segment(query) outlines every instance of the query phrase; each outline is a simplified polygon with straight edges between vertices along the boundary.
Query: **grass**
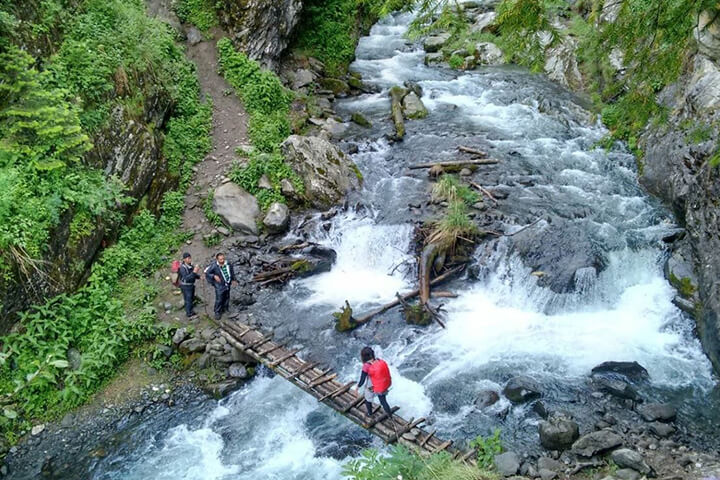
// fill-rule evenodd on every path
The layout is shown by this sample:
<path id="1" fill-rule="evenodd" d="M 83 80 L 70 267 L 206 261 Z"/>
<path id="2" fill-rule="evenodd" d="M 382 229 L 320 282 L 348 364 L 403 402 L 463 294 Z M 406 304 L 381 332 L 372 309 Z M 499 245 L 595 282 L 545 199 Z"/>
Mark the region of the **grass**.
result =
<path id="1" fill-rule="evenodd" d="M 194 25 L 202 32 L 206 32 L 218 24 L 218 20 L 216 11 L 216 7 L 212 0 L 177 0 L 174 4 L 174 8 L 180 20 L 185 23 L 190 23 Z"/>
<path id="2" fill-rule="evenodd" d="M 453 202 L 460 200 L 469 205 L 473 205 L 481 200 L 480 196 L 468 186 L 462 183 L 457 176 L 445 174 L 440 177 L 433 187 L 432 194 L 433 201 L 438 202 L 442 201 Z"/>
<path id="3" fill-rule="evenodd" d="M 433 227 L 428 237 L 427 242 L 437 244 L 441 250 L 446 250 L 451 251 L 455 249 L 458 240 L 463 239 L 470 240 L 478 234 L 478 228 L 468 216 L 467 207 L 463 201 L 455 200 L 450 203 L 444 216 L 433 224 Z"/>

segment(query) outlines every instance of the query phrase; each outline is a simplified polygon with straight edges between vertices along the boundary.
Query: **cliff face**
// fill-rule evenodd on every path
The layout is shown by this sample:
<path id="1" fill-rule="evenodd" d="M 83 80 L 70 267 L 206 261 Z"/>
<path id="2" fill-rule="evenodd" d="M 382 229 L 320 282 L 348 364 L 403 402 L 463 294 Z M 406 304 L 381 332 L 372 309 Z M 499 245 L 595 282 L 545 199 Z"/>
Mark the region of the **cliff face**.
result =
<path id="1" fill-rule="evenodd" d="M 223 0 L 217 14 L 223 27 L 230 34 L 236 46 L 250 57 L 261 62 L 265 67 L 274 68 L 278 59 L 289 43 L 293 30 L 299 21 L 303 5 L 302 0 Z"/>
<path id="2" fill-rule="evenodd" d="M 720 371 L 720 173 L 713 158 L 717 158 L 720 118 L 720 23 L 708 24 L 701 20 L 696 36 L 698 40 L 698 53 L 688 61 L 687 72 L 678 81 L 661 92 L 658 99 L 670 112 L 667 125 L 649 128 L 640 140 L 646 153 L 641 181 L 646 188 L 671 206 L 686 229 L 688 235 L 675 246 L 678 251 L 687 250 L 693 269 L 684 268 L 682 261 L 670 264 L 668 271 L 672 282 L 684 282 L 687 287 L 684 293 L 694 310 L 699 337 L 716 370 Z M 703 18 L 717 18 L 715 14 L 705 13 Z"/>

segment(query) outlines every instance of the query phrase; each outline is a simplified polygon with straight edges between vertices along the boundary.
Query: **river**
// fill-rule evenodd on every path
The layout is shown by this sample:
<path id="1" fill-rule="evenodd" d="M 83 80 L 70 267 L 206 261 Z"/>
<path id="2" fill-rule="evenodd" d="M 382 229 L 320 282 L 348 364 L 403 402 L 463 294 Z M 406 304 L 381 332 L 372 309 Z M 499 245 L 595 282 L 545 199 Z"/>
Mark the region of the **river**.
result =
<path id="1" fill-rule="evenodd" d="M 343 382 L 357 378 L 360 368 L 359 349 L 369 343 L 390 364 L 394 379 L 390 400 L 405 418 L 426 416 L 441 436 L 464 441 L 501 427 L 506 446 L 529 450 L 537 449 L 537 418 L 528 405 L 510 408 L 507 399 L 482 412 L 473 406 L 480 390 L 500 390 L 509 377 L 526 373 L 541 382 L 547 404 L 574 412 L 585 430 L 589 369 L 605 360 L 636 360 L 649 370 L 651 381 L 640 392 L 649 399 L 671 401 L 680 407 L 681 420 L 700 435 L 711 439 L 718 426 L 717 414 L 707 404 L 720 405 L 709 364 L 693 334 L 693 322 L 672 306 L 673 290 L 663 276 L 663 238 L 678 230 L 671 215 L 639 188 L 634 158 L 619 146 L 609 151 L 593 147 L 608 133 L 595 122 L 576 97 L 542 77 L 514 67 L 483 68 L 467 73 L 423 66 L 423 49 L 403 38 L 411 16 L 402 14 L 383 19 L 360 42 L 352 69 L 381 92 L 337 101 L 336 110 L 345 118 L 359 110 L 374 124 L 369 130 L 352 124 L 342 138 L 359 146 L 353 157 L 365 177 L 364 188 L 349 199 L 352 206 L 314 233 L 316 241 L 336 248 L 339 257 L 333 271 L 291 284 L 282 291 L 266 291 L 250 312 L 257 323 L 276 330 L 276 337 L 304 347 L 308 357 L 336 367 Z M 381 446 L 363 430 L 319 404 L 283 380 L 263 371 L 251 383 L 221 401 L 202 400 L 182 411 L 168 409 L 124 433 L 123 440 L 109 449 L 109 455 L 93 464 L 86 478 L 109 480 L 341 479 L 342 464 L 368 446 Z M 430 186 L 424 171 L 409 171 L 406 166 L 423 161 L 454 158 L 458 144 L 487 149 L 501 164 L 480 169 L 473 179 L 508 195 L 498 206 L 507 220 L 504 231 L 511 232 L 540 218 L 533 231 L 556 231 L 558 235 L 576 235 L 603 258 L 603 270 L 587 269 L 578 274 L 574 291 L 559 294 L 541 286 L 505 238 L 484 243 L 473 257 L 479 276 L 457 280 L 447 287 L 460 295 L 445 303 L 447 328 L 406 326 L 397 311 L 350 334 L 335 333 L 331 316 L 347 299 L 358 313 L 392 299 L 393 293 L 411 288 L 414 278 L 396 266 L 409 258 L 416 215 L 408 205 L 426 202 Z M 410 80 L 422 86 L 429 117 L 408 123 L 405 141 L 393 143 L 383 136 L 390 131 L 388 88 Z"/>

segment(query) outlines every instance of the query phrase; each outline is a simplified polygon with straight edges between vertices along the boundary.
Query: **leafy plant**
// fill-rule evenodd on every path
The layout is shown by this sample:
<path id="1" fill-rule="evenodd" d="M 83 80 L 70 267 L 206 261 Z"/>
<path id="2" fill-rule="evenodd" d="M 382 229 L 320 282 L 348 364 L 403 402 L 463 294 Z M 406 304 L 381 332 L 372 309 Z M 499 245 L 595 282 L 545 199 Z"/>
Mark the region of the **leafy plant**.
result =
<path id="1" fill-rule="evenodd" d="M 434 224 L 427 241 L 438 245 L 441 250 L 454 250 L 457 241 L 461 239 L 470 240 L 478 233 L 478 228 L 470 219 L 467 212 L 467 207 L 463 201 L 456 200 L 450 203 L 444 216 Z"/>
<path id="2" fill-rule="evenodd" d="M 208 219 L 211 224 L 219 227 L 224 225 L 224 224 L 220 216 L 215 212 L 213 208 L 214 194 L 214 189 L 209 189 L 207 196 L 203 203 L 203 210 L 207 219 Z"/>
<path id="3" fill-rule="evenodd" d="M 502 452 L 503 450 L 502 442 L 500 438 L 500 430 L 496 429 L 491 437 L 477 436 L 470 444 L 470 446 L 478 451 L 477 461 L 480 468 L 490 469 L 493 465 L 494 457 Z"/>
<path id="4" fill-rule="evenodd" d="M 442 201 L 454 202 L 460 199 L 468 205 L 472 205 L 481 200 L 477 193 L 461 182 L 456 175 L 441 175 L 439 180 L 434 184 L 432 192 L 432 199 L 437 202 Z"/>
<path id="5" fill-rule="evenodd" d="M 182 22 L 194 24 L 201 32 L 206 32 L 210 29 L 218 24 L 217 14 L 215 9 L 215 5 L 209 0 L 178 0 L 174 5 L 175 11 Z"/>

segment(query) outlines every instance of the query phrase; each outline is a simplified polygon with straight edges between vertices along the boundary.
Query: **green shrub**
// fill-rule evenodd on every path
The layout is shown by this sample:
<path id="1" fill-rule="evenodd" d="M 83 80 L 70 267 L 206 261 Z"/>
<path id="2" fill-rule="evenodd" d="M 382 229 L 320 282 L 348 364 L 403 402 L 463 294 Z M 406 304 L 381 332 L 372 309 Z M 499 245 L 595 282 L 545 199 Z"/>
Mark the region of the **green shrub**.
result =
<path id="1" fill-rule="evenodd" d="M 492 468 L 495 455 L 500 454 L 503 450 L 502 442 L 500 438 L 500 430 L 496 429 L 491 437 L 486 437 L 479 436 L 469 444 L 470 446 L 478 451 L 477 459 L 479 468 L 487 469 Z"/>
<path id="2" fill-rule="evenodd" d="M 257 197 L 259 204 L 263 210 L 275 202 L 286 203 L 281 191 L 280 182 L 284 179 L 289 179 L 298 194 L 303 194 L 304 186 L 301 179 L 297 175 L 284 161 L 282 155 L 278 154 L 258 153 L 253 152 L 249 157 L 248 164 L 242 167 L 236 165 L 229 174 L 230 179 Z M 272 187 L 271 189 L 263 189 L 258 187 L 258 182 L 263 175 L 267 175 Z"/>
<path id="3" fill-rule="evenodd" d="M 212 225 L 219 227 L 224 225 L 224 224 L 220 216 L 215 212 L 213 208 L 214 194 L 214 190 L 210 189 L 206 198 L 203 203 L 203 210 L 206 217 Z"/>
<path id="4" fill-rule="evenodd" d="M 218 24 L 218 19 L 214 3 L 210 0 L 177 0 L 174 5 L 175 11 L 182 22 L 186 23 L 190 23 L 194 25 L 203 32 L 207 31 Z"/>
<path id="5" fill-rule="evenodd" d="M 463 67 L 464 63 L 464 58 L 458 55 L 453 54 L 449 59 L 448 63 L 451 68 L 455 69 L 459 69 Z"/>
<path id="6" fill-rule="evenodd" d="M 445 174 L 441 176 L 433 187 L 432 194 L 433 201 L 445 201 L 452 202 L 461 200 L 469 206 L 480 201 L 479 195 L 468 186 L 462 183 L 457 176 Z"/>
<path id="7" fill-rule="evenodd" d="M 462 239 L 471 240 L 478 232 L 478 228 L 472 221 L 468 215 L 466 204 L 460 200 L 455 200 L 450 203 L 444 216 L 439 220 L 434 223 L 433 228 L 428 237 L 427 243 L 433 243 L 438 245 L 441 250 L 454 250 L 458 240 Z"/>

